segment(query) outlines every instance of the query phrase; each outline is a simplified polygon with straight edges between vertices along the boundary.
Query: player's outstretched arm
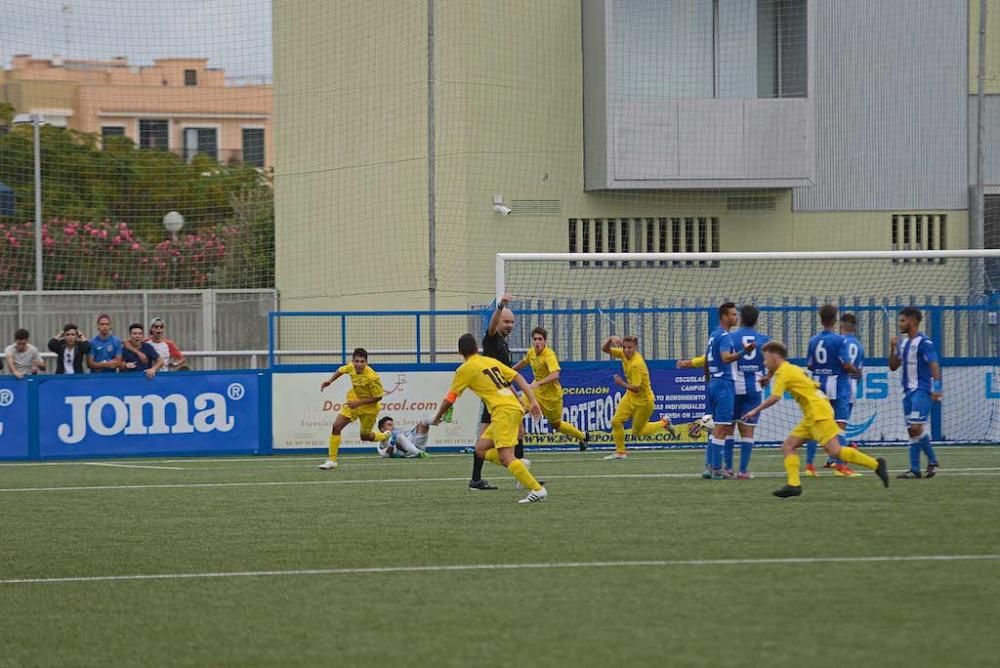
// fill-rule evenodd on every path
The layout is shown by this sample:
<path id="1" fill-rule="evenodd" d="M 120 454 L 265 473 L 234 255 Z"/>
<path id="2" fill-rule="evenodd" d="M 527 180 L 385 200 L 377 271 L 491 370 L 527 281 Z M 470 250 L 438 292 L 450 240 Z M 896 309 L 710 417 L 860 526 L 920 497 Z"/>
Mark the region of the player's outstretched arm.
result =
<path id="1" fill-rule="evenodd" d="M 343 375 L 339 370 L 333 374 L 329 379 L 321 384 L 321 391 L 325 390 L 329 386 Z"/>
<path id="2" fill-rule="evenodd" d="M 432 419 L 430 425 L 436 426 L 440 424 L 444 415 L 454 404 L 454 402 L 457 398 L 451 392 L 441 403 L 438 411 Z"/>
<path id="3" fill-rule="evenodd" d="M 497 306 L 488 324 L 487 332 L 489 336 L 494 336 L 497 332 L 502 314 L 504 309 L 508 307 L 512 300 L 512 296 L 509 294 L 504 294 L 497 303 Z"/>
<path id="4" fill-rule="evenodd" d="M 698 368 L 703 368 L 706 364 L 706 355 L 702 355 L 694 358 L 677 360 L 677 368 L 683 369 Z"/>
<path id="5" fill-rule="evenodd" d="M 755 408 L 751 410 L 743 416 L 743 420 L 751 420 L 763 411 L 777 403 L 781 400 L 781 396 L 775 395 L 771 395 L 769 398 Z"/>
<path id="6" fill-rule="evenodd" d="M 541 409 L 534 394 L 533 390 L 530 384 L 518 373 L 513 379 L 513 383 L 528 397 L 530 404 L 530 411 L 533 417 L 538 418 L 541 416 Z"/>
<path id="7" fill-rule="evenodd" d="M 602 345 L 602 351 L 607 354 L 611 354 L 611 350 L 614 348 L 620 348 L 622 344 L 620 337 L 615 335 L 611 335 L 606 339 Z"/>
<path id="8" fill-rule="evenodd" d="M 721 355 L 723 363 L 728 364 L 733 362 L 743 357 L 754 350 L 755 350 L 757 343 L 751 342 L 746 344 L 745 344 L 741 350 L 730 352 L 722 352 Z"/>

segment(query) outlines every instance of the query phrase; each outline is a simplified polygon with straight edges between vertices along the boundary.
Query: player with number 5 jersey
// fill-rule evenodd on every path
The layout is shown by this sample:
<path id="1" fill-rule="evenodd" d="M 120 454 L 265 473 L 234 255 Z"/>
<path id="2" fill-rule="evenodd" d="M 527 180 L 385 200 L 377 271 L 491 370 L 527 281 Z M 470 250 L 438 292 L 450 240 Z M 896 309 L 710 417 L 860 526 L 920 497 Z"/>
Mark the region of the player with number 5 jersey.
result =
<path id="1" fill-rule="evenodd" d="M 744 421 L 743 417 L 762 402 L 761 380 L 765 372 L 761 349 L 771 338 L 755 329 L 759 318 L 759 309 L 752 305 L 744 305 L 740 310 L 740 328 L 730 335 L 737 345 L 744 348 L 751 344 L 756 347 L 737 360 L 737 375 L 735 381 L 735 399 L 734 410 L 737 422 L 738 436 L 737 442 L 740 447 L 740 459 L 738 479 L 750 479 L 749 466 L 754 445 L 755 431 L 758 420 Z M 732 474 L 734 454 L 732 445 L 727 442 L 724 453 L 725 469 Z"/>

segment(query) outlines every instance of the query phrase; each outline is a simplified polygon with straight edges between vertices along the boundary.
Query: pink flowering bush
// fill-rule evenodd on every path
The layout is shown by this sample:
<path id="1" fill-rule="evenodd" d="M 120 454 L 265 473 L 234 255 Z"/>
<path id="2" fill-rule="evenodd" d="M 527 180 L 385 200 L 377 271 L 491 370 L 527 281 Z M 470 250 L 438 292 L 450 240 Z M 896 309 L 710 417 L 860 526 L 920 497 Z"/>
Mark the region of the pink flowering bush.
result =
<path id="1" fill-rule="evenodd" d="M 179 234 L 176 240 L 149 241 L 138 237 L 126 223 L 107 220 L 96 222 L 54 218 L 43 224 L 42 246 L 45 289 L 180 289 L 230 287 L 219 283 L 217 277 L 239 275 L 238 268 L 227 267 L 227 262 L 236 262 L 238 256 L 229 250 L 238 247 L 242 234 L 238 227 L 231 225 Z M 34 226 L 32 222 L 17 223 L 0 223 L 0 290 L 34 290 Z"/>

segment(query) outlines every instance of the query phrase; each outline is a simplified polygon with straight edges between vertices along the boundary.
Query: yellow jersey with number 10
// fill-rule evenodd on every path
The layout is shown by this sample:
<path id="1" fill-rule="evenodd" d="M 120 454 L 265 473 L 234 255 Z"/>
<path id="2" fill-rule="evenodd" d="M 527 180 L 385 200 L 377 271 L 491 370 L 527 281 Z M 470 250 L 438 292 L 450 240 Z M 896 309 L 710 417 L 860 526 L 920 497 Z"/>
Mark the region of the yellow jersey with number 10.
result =
<path id="1" fill-rule="evenodd" d="M 785 361 L 778 368 L 774 373 L 771 382 L 771 393 L 780 396 L 787 392 L 791 394 L 802 410 L 804 421 L 813 422 L 826 419 L 833 420 L 834 414 L 829 400 L 825 394 L 820 390 L 817 382 L 808 376 L 804 370 L 797 366 Z"/>
<path id="2" fill-rule="evenodd" d="M 509 367 L 496 360 L 477 354 L 468 358 L 456 371 L 448 397 L 452 403 L 467 389 L 473 391 L 486 405 L 491 414 L 502 408 L 513 408 L 523 413 L 522 405 L 509 386 L 518 373 Z"/>

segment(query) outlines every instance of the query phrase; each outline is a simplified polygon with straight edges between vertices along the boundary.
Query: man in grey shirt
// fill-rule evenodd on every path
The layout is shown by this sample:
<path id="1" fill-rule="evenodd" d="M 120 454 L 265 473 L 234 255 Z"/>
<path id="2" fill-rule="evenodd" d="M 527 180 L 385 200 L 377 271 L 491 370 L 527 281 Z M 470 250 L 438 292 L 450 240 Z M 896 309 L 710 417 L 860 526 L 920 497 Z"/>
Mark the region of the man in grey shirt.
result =
<path id="1" fill-rule="evenodd" d="M 25 329 L 20 329 L 15 332 L 15 342 L 5 348 L 5 364 L 7 371 L 18 379 L 22 379 L 27 375 L 45 370 L 45 364 L 37 348 L 29 343 L 29 332 Z"/>

